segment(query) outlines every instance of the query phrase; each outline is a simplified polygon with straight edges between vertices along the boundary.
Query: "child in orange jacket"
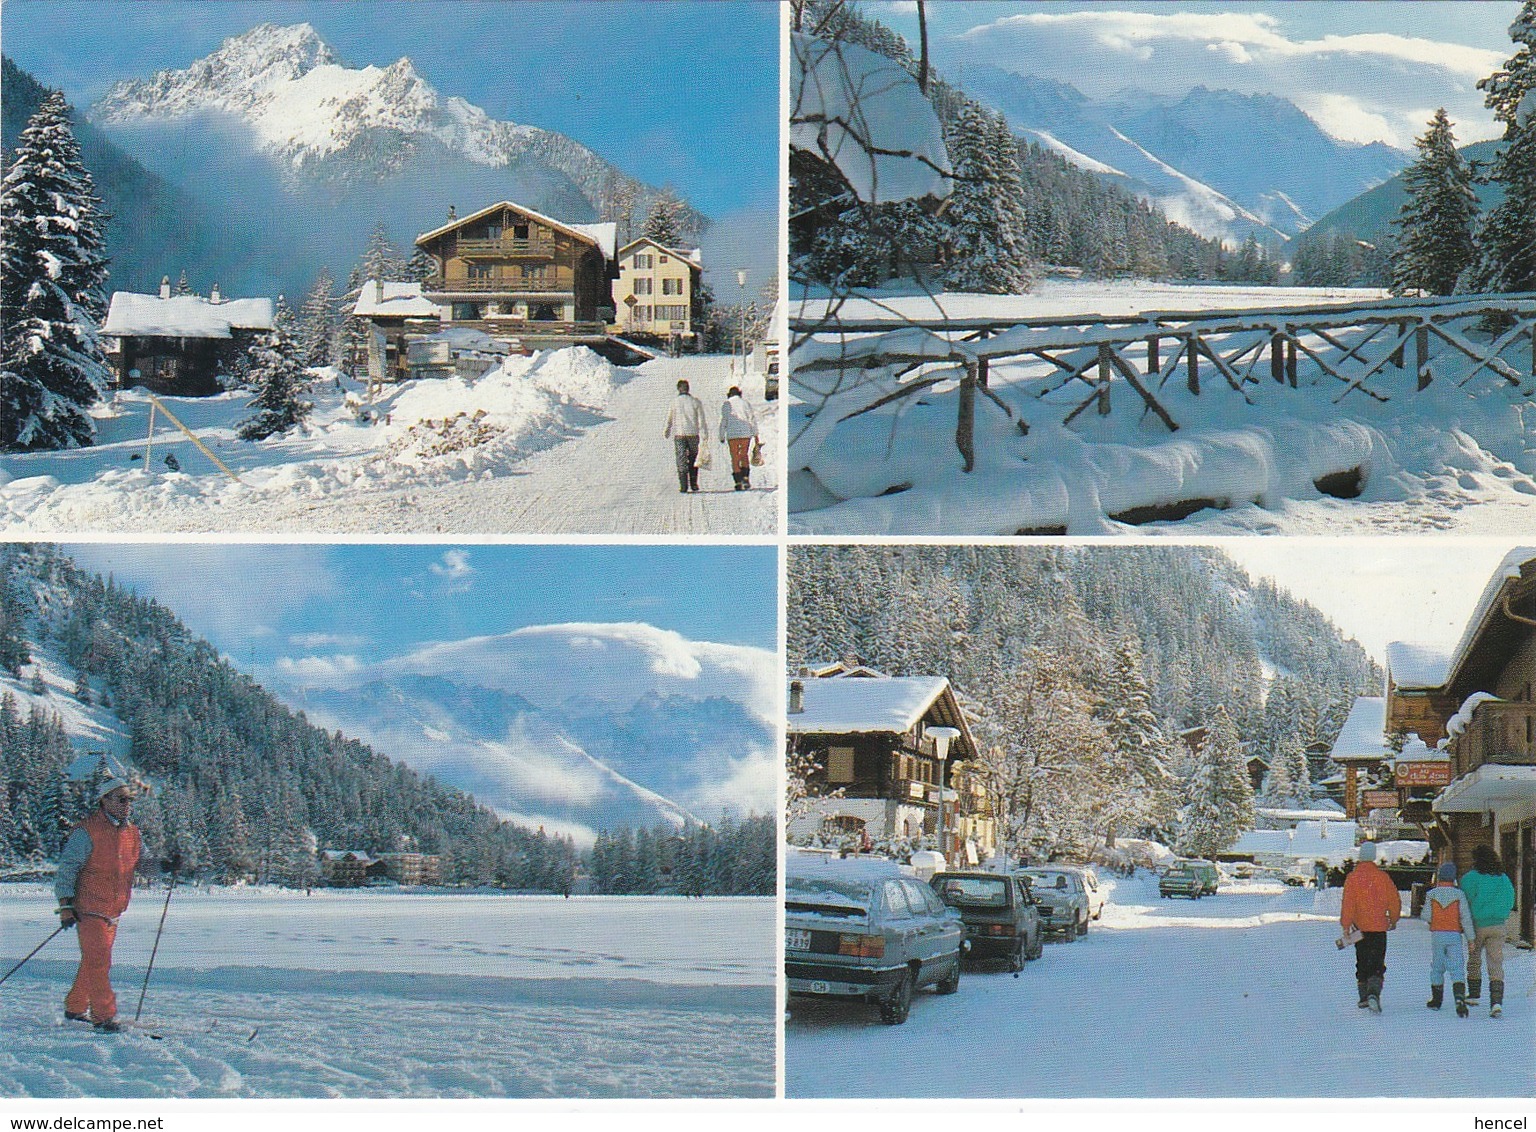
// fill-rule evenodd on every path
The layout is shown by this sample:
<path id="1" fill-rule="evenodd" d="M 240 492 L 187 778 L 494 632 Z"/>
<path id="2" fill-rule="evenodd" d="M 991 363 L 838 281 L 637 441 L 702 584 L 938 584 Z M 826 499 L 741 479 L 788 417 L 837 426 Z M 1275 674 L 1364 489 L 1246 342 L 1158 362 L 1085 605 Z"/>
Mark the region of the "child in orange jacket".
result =
<path id="1" fill-rule="evenodd" d="M 1420 916 L 1429 922 L 1432 944 L 1431 971 L 1431 997 L 1426 1005 L 1432 1009 L 1440 1009 L 1443 1002 L 1445 976 L 1449 973 L 1453 980 L 1453 991 L 1457 1015 L 1464 1018 L 1469 1014 L 1466 992 L 1466 944 L 1474 938 L 1475 930 L 1469 901 L 1457 884 L 1456 867 L 1452 861 L 1446 861 L 1439 867 L 1436 886 L 1428 893 Z"/>

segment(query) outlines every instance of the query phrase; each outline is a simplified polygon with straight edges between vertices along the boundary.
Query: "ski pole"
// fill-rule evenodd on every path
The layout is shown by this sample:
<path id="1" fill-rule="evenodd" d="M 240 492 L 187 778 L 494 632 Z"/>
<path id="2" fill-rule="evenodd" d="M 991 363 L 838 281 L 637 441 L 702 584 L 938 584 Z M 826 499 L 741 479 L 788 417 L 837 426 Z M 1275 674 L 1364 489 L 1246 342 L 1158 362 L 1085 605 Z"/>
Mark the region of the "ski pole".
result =
<path id="1" fill-rule="evenodd" d="M 66 927 L 61 924 L 26 956 L 12 967 L 4 976 L 0 976 L 0 984 L 4 982 L 34 956 Z"/>
<path id="2" fill-rule="evenodd" d="M 171 882 L 168 888 L 151 954 L 144 979 L 134 1017 L 136 1023 L 139 1019 L 148 984 L 154 963 L 170 902 L 179 875 L 179 871 L 172 871 Z"/>

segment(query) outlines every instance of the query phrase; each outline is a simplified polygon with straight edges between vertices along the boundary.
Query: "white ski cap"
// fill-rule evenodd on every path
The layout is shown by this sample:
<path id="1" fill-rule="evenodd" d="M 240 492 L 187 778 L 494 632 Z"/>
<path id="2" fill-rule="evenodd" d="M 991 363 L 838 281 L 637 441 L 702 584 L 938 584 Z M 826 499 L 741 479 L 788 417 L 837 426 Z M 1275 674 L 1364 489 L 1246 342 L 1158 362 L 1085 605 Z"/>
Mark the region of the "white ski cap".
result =
<path id="1" fill-rule="evenodd" d="M 124 788 L 132 792 L 131 784 L 119 777 L 112 777 L 100 785 L 95 792 L 94 800 L 99 802 L 107 795 L 119 788 Z"/>

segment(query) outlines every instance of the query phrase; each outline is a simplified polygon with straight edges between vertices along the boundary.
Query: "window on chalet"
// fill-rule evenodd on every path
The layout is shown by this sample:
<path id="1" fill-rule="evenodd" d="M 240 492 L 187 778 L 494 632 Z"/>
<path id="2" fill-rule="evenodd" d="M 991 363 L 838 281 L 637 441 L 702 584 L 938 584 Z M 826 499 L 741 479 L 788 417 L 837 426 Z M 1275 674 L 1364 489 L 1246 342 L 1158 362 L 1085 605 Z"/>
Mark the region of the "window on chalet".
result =
<path id="1" fill-rule="evenodd" d="M 653 265 L 653 256 L 649 253 L 636 253 L 633 257 L 633 266 L 637 269 L 650 269 Z"/>
<path id="2" fill-rule="evenodd" d="M 634 293 L 637 295 L 646 295 L 648 296 L 653 294 L 653 280 L 649 278 L 636 278 L 634 281 Z"/>
<path id="3" fill-rule="evenodd" d="M 503 232 L 503 227 L 499 222 L 487 223 L 483 238 L 490 240 L 499 240 Z"/>
<path id="4" fill-rule="evenodd" d="M 668 263 L 669 257 L 665 255 L 661 255 L 659 258 L 659 263 L 664 264 Z"/>
<path id="5" fill-rule="evenodd" d="M 468 265 L 468 276 L 469 280 L 487 281 L 491 280 L 494 276 L 493 266 L 486 264 L 475 264 L 473 263 Z"/>
<path id="6" fill-rule="evenodd" d="M 674 295 L 681 296 L 683 292 L 683 279 L 662 279 L 662 293 L 665 295 Z"/>
<path id="7" fill-rule="evenodd" d="M 452 303 L 452 321 L 474 321 L 483 318 L 483 309 L 481 305 L 474 303 Z"/>
<path id="8" fill-rule="evenodd" d="M 636 315 L 636 319 L 641 322 L 648 322 L 652 321 L 652 308 L 648 305 L 640 305 L 635 308 Z"/>
<path id="9" fill-rule="evenodd" d="M 525 223 L 521 224 L 515 224 L 513 227 L 513 235 L 515 239 L 522 240 L 526 240 L 530 238 L 530 228 L 528 224 Z"/>
<path id="10" fill-rule="evenodd" d="M 854 749 L 850 747 L 833 747 L 828 749 L 826 769 L 828 783 L 850 783 L 854 781 Z"/>
<path id="11" fill-rule="evenodd" d="M 657 308 L 657 318 L 682 321 L 688 318 L 688 307 L 684 305 L 666 305 Z"/>

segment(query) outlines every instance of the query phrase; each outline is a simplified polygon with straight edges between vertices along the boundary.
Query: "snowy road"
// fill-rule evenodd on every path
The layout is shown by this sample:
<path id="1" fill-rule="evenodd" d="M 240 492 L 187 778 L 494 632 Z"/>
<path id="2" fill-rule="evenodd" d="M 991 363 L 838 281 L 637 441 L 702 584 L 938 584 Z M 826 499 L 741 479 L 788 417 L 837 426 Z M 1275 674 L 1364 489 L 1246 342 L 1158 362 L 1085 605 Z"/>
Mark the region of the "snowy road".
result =
<path id="1" fill-rule="evenodd" d="M 578 1097 L 771 1096 L 774 1088 L 773 901 L 766 899 L 558 898 L 317 890 L 312 896 L 272 890 L 193 890 L 175 895 L 146 1001 L 145 1021 L 163 1040 L 137 1032 L 110 1038 L 62 1021 L 59 1002 L 75 970 L 73 939 L 53 943 L 0 990 L 0 1097 Z M 161 902 L 154 891 L 142 893 L 121 924 L 114 973 L 121 1011 L 132 1017 Z M 7 885 L 0 893 L 5 968 L 22 941 L 46 936 L 50 898 L 40 886 Z"/>
<path id="2" fill-rule="evenodd" d="M 139 391 L 120 395 L 115 414 L 99 421 L 97 445 L 83 450 L 7 455 L 0 463 L 0 530 L 31 535 L 107 532 L 275 532 L 329 534 L 437 533 L 762 535 L 779 529 L 779 403 L 763 401 L 761 378 L 733 376 L 726 356 L 661 358 L 631 370 L 613 369 L 586 351 L 562 351 L 512 363 L 519 369 L 472 384 L 428 379 L 393 388 L 373 409 L 378 423 L 363 422 L 336 389 L 321 382 L 312 395 L 318 406 L 307 431 L 257 444 L 235 439 L 248 394 L 166 399 L 175 412 L 242 480 L 234 484 L 160 417 L 148 467 L 143 459 L 151 407 Z M 727 387 L 739 383 L 757 411 L 769 462 L 754 471 L 752 492 L 734 492 L 724 445 L 711 441 L 714 466 L 702 473 L 700 494 L 684 496 L 677 491 L 672 444 L 661 433 L 677 379 L 686 378 L 704 405 L 713 434 Z M 493 439 L 478 445 L 423 456 L 421 449 L 441 440 L 450 417 L 483 411 Z M 163 464 L 168 455 L 178 463 L 174 473 Z"/>
<path id="3" fill-rule="evenodd" d="M 992 965 L 967 972 L 956 996 L 921 995 L 903 1027 L 884 1027 L 869 1008 L 795 998 L 786 1028 L 786 1084 L 788 1096 L 1157 1097 L 1532 1097 L 1536 1092 L 1536 969 L 1531 952 L 1506 950 L 1508 990 L 1503 1019 L 1489 1020 L 1486 1003 L 1467 1020 L 1427 1009 L 1428 938 L 1424 925 L 1406 921 L 1390 938 L 1383 1015 L 1356 1009 L 1352 954 L 1335 952 L 1337 889 L 1318 899 L 1312 890 L 1253 884 L 1196 902 L 1158 900 L 1154 882 L 1142 875 L 1119 882 L 1101 921 L 1078 942 L 1053 944 L 1016 979 Z"/>

